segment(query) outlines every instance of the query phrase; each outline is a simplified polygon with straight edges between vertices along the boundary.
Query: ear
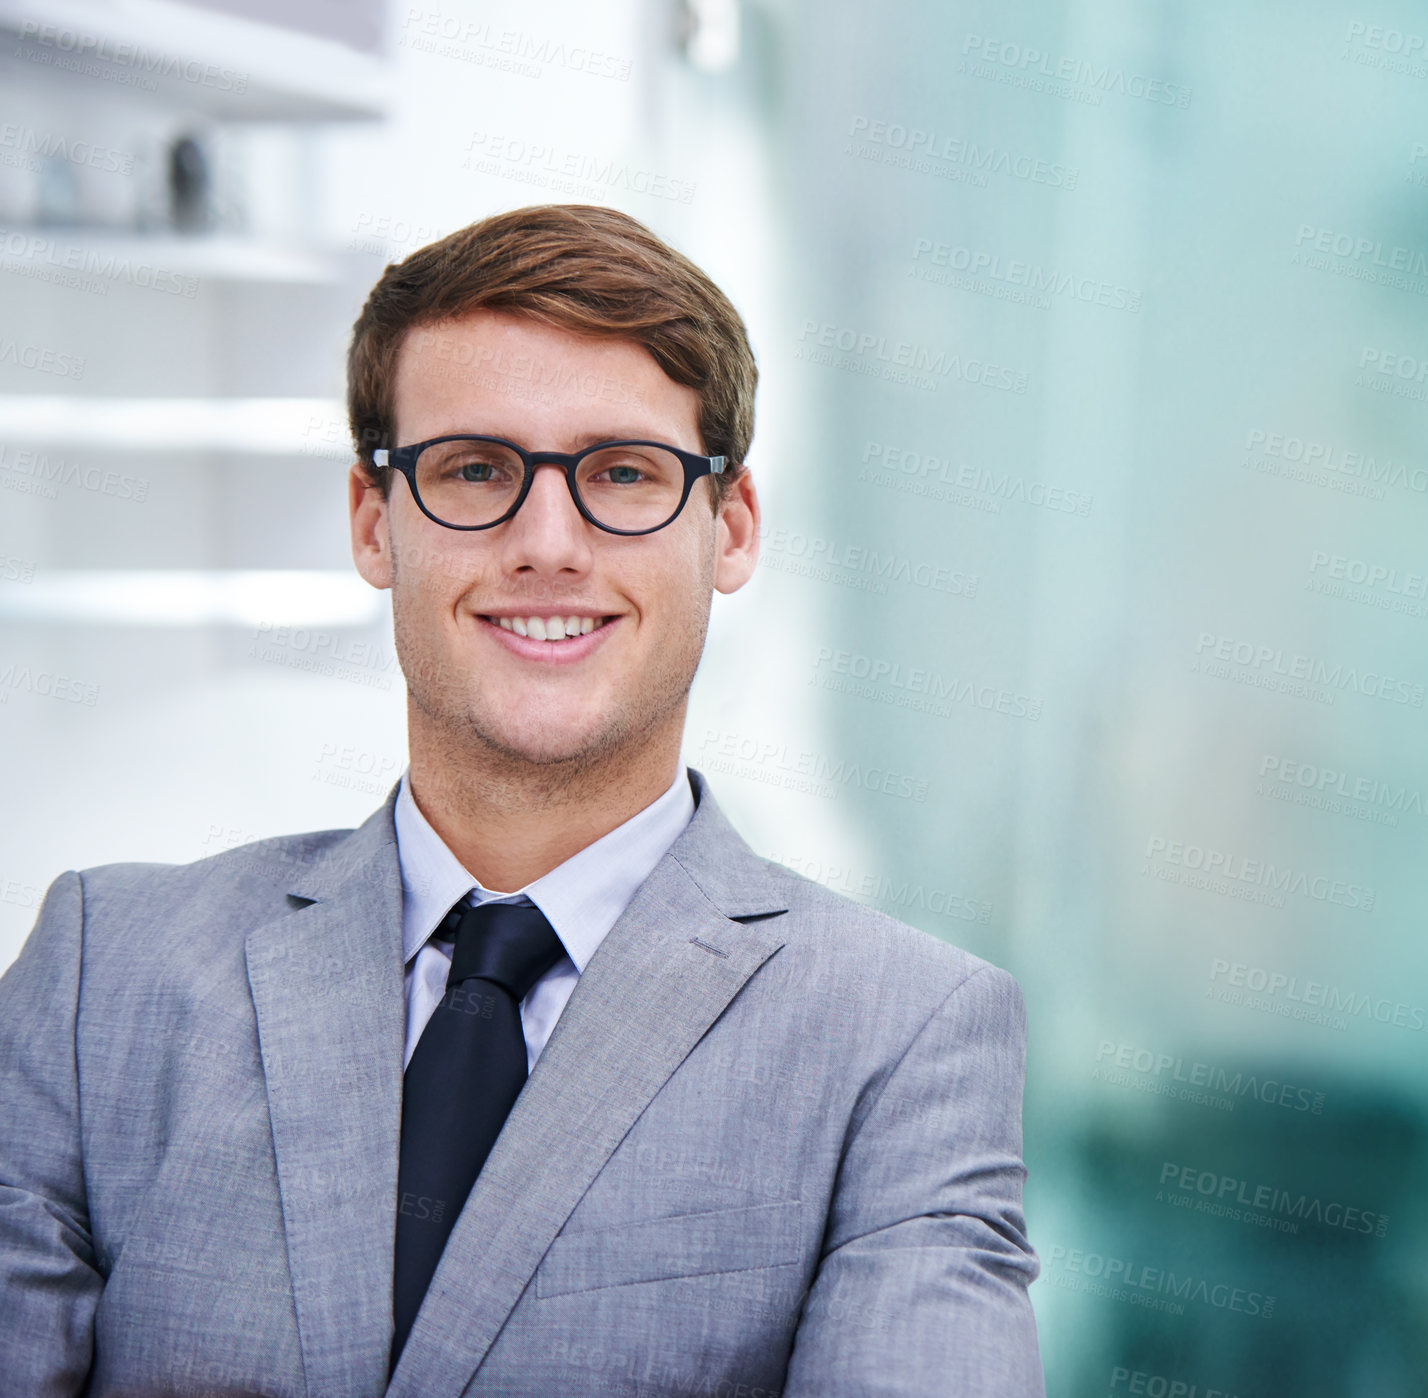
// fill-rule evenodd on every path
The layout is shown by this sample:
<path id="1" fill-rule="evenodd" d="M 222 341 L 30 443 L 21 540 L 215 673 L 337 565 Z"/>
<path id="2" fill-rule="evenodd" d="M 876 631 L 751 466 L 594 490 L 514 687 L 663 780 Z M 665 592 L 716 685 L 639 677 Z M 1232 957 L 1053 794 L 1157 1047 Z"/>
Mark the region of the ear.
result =
<path id="1" fill-rule="evenodd" d="M 351 467 L 348 478 L 351 537 L 354 564 L 361 577 L 376 589 L 389 589 L 392 585 L 392 575 L 388 503 L 381 491 L 367 476 L 359 462 Z"/>
<path id="2" fill-rule="evenodd" d="M 751 472 L 745 468 L 732 482 L 721 503 L 717 520 L 715 589 L 726 594 L 739 590 L 752 576 L 758 561 L 761 511 Z"/>

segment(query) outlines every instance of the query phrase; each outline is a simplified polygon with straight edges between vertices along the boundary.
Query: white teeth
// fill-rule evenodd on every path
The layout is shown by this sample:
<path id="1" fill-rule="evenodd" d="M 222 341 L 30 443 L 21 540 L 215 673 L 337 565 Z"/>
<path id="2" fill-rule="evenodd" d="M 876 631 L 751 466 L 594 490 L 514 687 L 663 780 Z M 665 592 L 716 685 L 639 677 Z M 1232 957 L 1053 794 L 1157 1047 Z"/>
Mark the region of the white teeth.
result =
<path id="1" fill-rule="evenodd" d="M 547 642 L 557 642 L 567 638 L 588 634 L 605 624 L 604 618 L 589 616 L 570 615 L 563 617 L 500 617 L 495 619 L 502 628 L 520 635 Z"/>

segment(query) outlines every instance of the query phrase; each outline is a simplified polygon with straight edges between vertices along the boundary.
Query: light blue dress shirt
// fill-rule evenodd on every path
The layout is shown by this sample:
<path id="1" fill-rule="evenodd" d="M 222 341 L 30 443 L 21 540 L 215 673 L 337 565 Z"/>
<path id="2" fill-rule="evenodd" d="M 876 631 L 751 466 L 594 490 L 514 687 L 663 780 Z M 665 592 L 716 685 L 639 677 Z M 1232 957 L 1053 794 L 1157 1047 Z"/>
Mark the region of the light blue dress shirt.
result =
<path id="1" fill-rule="evenodd" d="M 409 769 L 403 773 L 393 815 L 403 887 L 404 992 L 406 1007 L 405 1069 L 421 1034 L 443 994 L 450 965 L 451 943 L 432 940 L 432 934 L 463 895 L 475 906 L 485 901 L 532 902 L 550 922 L 567 953 L 534 986 L 520 1007 L 530 1071 L 535 1064 L 587 963 L 633 896 L 688 823 L 695 807 L 686 767 L 681 763 L 676 779 L 662 796 L 624 823 L 524 888 L 509 893 L 485 889 L 460 863 L 419 810 L 408 786 Z"/>

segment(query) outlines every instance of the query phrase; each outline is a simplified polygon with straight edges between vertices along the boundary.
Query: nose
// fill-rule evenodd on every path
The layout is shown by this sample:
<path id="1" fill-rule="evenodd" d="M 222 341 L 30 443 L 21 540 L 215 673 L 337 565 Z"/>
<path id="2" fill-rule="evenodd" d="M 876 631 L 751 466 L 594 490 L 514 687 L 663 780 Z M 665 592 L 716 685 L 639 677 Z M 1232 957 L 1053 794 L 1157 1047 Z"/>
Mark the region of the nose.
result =
<path id="1" fill-rule="evenodd" d="M 525 572 L 553 576 L 564 573 L 580 574 L 588 570 L 591 563 L 591 528 L 578 511 L 570 491 L 564 470 L 557 465 L 545 464 L 535 467 L 530 489 L 519 510 L 502 530 L 506 566 L 512 572 Z"/>

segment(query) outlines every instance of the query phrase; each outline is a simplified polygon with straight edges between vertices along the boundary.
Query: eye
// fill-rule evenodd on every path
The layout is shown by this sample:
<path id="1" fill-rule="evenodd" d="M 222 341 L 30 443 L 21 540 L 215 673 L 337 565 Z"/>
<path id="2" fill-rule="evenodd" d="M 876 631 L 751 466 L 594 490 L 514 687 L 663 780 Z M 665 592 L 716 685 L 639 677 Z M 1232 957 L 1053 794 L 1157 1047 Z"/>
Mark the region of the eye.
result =
<path id="1" fill-rule="evenodd" d="M 433 463 L 440 477 L 456 485 L 507 485 L 521 476 L 520 465 L 499 449 L 465 447 L 450 453 L 445 460 L 437 458 Z"/>
<path id="2" fill-rule="evenodd" d="M 607 485 L 629 487 L 649 483 L 661 478 L 668 470 L 661 459 L 664 453 L 636 451 L 625 448 L 617 448 L 599 452 L 587 458 L 582 468 L 581 475 L 584 482 L 591 485 Z"/>

